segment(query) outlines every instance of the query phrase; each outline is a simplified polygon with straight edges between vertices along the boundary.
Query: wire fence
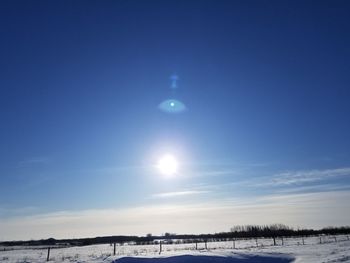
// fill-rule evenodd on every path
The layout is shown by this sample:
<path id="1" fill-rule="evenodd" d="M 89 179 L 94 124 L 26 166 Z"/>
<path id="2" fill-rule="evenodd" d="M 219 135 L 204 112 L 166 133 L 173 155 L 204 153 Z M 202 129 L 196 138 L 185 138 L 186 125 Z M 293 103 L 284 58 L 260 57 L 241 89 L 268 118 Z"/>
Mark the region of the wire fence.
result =
<path id="1" fill-rule="evenodd" d="M 0 247 L 0 261 L 5 262 L 17 263 L 30 262 L 44 262 L 48 261 L 61 262 L 91 261 L 98 260 L 103 261 L 112 256 L 149 256 L 176 252 L 183 253 L 190 251 L 233 250 L 256 248 L 262 248 L 274 246 L 295 246 L 323 244 L 338 242 L 349 241 L 349 235 L 321 235 L 319 236 L 295 237 L 261 238 L 248 238 L 217 240 L 213 239 L 207 240 L 158 240 L 151 244 L 138 245 L 129 243 L 121 244 L 114 243 L 112 244 L 104 244 L 84 246 L 75 246 L 59 245 L 47 247 L 43 246 L 34 246 Z"/>

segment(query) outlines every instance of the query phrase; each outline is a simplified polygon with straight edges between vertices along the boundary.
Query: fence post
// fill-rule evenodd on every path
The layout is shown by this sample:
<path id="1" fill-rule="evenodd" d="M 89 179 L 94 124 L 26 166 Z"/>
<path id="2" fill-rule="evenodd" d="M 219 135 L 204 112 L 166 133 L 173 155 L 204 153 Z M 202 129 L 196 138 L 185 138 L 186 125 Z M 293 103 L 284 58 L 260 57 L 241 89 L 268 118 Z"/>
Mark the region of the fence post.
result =
<path id="1" fill-rule="evenodd" d="M 273 245 L 276 246 L 276 237 L 273 237 Z"/>
<path id="2" fill-rule="evenodd" d="M 258 238 L 256 238 L 256 247 L 258 247 Z"/>
<path id="3" fill-rule="evenodd" d="M 196 251 L 198 247 L 197 244 L 197 240 L 195 241 L 196 245 Z"/>
<path id="4" fill-rule="evenodd" d="M 320 238 L 320 244 L 322 244 L 322 237 L 320 235 L 319 240 Z"/>
<path id="5" fill-rule="evenodd" d="M 49 261 L 50 255 L 50 247 L 48 247 L 47 258 L 47 260 L 45 261 Z"/>
<path id="6" fill-rule="evenodd" d="M 235 249 L 235 239 L 233 239 L 233 249 Z"/>
<path id="7" fill-rule="evenodd" d="M 161 254 L 162 250 L 162 242 L 161 240 L 159 244 L 160 244 L 159 254 Z"/>
<path id="8" fill-rule="evenodd" d="M 205 240 L 205 248 L 207 251 L 207 240 Z"/>
<path id="9" fill-rule="evenodd" d="M 116 243 L 114 243 L 113 255 L 116 255 Z"/>
<path id="10" fill-rule="evenodd" d="M 305 245 L 304 238 L 303 236 L 302 239 L 302 244 Z"/>
<path id="11" fill-rule="evenodd" d="M 282 242 L 282 246 L 284 246 L 284 240 L 283 235 L 281 238 Z"/>

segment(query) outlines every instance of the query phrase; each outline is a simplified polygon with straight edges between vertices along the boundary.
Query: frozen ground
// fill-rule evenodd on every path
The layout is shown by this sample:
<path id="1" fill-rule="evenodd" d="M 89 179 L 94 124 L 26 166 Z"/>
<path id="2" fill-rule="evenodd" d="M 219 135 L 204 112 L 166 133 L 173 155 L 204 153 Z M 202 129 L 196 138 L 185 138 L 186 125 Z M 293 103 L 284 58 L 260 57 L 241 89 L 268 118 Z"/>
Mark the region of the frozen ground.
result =
<path id="1" fill-rule="evenodd" d="M 96 245 L 81 247 L 75 247 L 51 249 L 50 258 L 50 262 L 67 262 L 76 263 L 80 262 L 133 263 L 207 263 L 211 262 L 228 263 L 235 262 L 252 263 L 261 262 L 266 263 L 309 262 L 318 263 L 322 262 L 326 263 L 337 262 L 350 262 L 350 242 L 347 236 L 337 236 L 335 243 L 335 237 L 321 237 L 321 243 L 319 237 L 304 238 L 305 245 L 302 245 L 302 238 L 290 238 L 282 240 L 278 239 L 278 246 L 272 246 L 272 239 L 258 239 L 257 243 L 255 239 L 247 240 L 237 240 L 234 245 L 232 241 L 220 242 L 209 242 L 206 250 L 203 242 L 198 244 L 198 250 L 195 249 L 195 244 L 163 245 L 163 251 L 159 256 L 159 245 L 147 245 L 141 246 L 131 245 L 117 246 L 116 251 L 116 255 L 112 257 L 113 251 L 113 246 L 109 245 Z M 9 263 L 23 263 L 46 262 L 47 252 L 46 248 L 17 247 L 13 250 L 3 250 L 8 248 L 0 247 L 0 262 Z"/>

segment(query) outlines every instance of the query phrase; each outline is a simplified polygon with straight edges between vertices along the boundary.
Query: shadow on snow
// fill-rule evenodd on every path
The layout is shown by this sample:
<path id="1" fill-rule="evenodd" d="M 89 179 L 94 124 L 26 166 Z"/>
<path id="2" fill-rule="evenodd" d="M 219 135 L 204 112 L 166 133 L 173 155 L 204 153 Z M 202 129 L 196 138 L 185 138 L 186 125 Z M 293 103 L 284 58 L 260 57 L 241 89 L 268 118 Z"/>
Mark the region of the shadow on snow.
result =
<path id="1" fill-rule="evenodd" d="M 141 258 L 127 257 L 121 258 L 113 262 L 116 263 L 210 263 L 214 262 L 221 263 L 235 263 L 239 262 L 252 263 L 284 263 L 293 262 L 294 258 L 290 256 L 281 254 L 259 255 L 239 254 L 235 254 L 234 257 L 209 256 L 199 256 L 189 255 L 177 256 L 161 258 Z"/>

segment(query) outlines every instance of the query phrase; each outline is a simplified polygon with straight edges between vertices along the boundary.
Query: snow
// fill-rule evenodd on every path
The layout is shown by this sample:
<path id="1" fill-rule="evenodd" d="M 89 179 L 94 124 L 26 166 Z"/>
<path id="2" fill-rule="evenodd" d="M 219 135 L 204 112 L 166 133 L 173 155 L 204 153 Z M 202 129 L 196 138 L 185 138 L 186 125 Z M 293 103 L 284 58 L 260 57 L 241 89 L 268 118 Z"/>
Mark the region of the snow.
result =
<path id="1" fill-rule="evenodd" d="M 292 262 L 294 258 L 290 256 L 270 254 L 271 255 L 265 254 L 234 254 L 216 255 L 212 255 L 208 254 L 202 255 L 184 255 L 167 257 L 157 258 L 144 258 L 126 257 L 118 259 L 113 262 L 118 263 L 178 263 L 209 263 L 213 262 L 224 263 L 234 263 L 238 262 L 257 263 L 257 262 L 282 263 Z"/>
<path id="2" fill-rule="evenodd" d="M 347 236 L 337 236 L 337 243 L 333 236 L 322 236 L 320 244 L 320 237 L 309 237 L 304 239 L 305 245 L 302 245 L 302 238 L 284 238 L 282 246 L 282 240 L 278 238 L 277 246 L 273 246 L 273 239 L 260 239 L 238 240 L 235 241 L 235 250 L 232 241 L 218 242 L 207 242 L 208 249 L 205 249 L 204 243 L 198 243 L 198 250 L 195 249 L 195 244 L 162 244 L 163 251 L 159 255 L 159 245 L 127 245 L 117 246 L 115 256 L 113 256 L 113 248 L 110 244 L 86 246 L 82 247 L 52 248 L 50 252 L 50 263 L 60 262 L 73 263 L 83 262 L 90 263 L 154 263 L 196 263 L 217 262 L 222 263 L 241 262 L 245 263 L 264 262 L 278 263 L 291 262 L 299 263 L 304 262 L 317 263 L 322 262 L 326 263 L 345 262 L 350 262 L 350 242 Z M 46 262 L 47 252 L 47 248 L 39 247 L 16 247 L 13 249 L 10 247 L 0 247 L 0 262 L 9 263 L 41 263 Z"/>

